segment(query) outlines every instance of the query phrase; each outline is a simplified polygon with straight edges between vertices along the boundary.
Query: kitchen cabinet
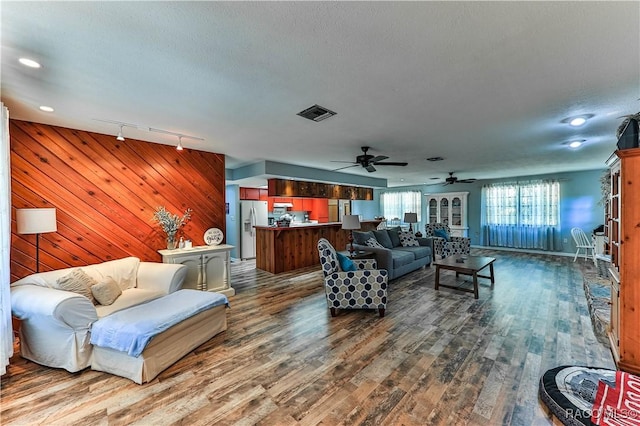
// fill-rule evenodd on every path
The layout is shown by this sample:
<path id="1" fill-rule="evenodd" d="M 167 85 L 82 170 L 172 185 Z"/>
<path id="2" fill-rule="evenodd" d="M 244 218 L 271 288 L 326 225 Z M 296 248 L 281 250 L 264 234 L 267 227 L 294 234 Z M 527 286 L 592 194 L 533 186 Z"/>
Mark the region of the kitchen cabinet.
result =
<path id="1" fill-rule="evenodd" d="M 468 237 L 467 212 L 467 202 L 468 192 L 451 192 L 449 193 L 427 194 L 427 217 L 428 223 L 443 223 L 448 225 L 451 231 L 451 236 Z"/>
<path id="2" fill-rule="evenodd" d="M 640 248 L 640 229 L 637 224 L 640 223 L 640 190 L 636 187 L 640 181 L 640 148 L 633 148 L 614 152 L 607 162 L 611 176 L 608 215 L 606 227 L 611 261 L 609 272 L 611 284 L 611 313 L 608 334 L 613 357 L 619 369 L 635 374 L 640 374 L 640 314 L 640 259 L 638 255 Z"/>
<path id="3" fill-rule="evenodd" d="M 163 263 L 180 264 L 187 266 L 187 273 L 182 288 L 216 292 L 224 294 L 228 297 L 235 295 L 235 291 L 231 286 L 230 259 L 230 251 L 235 247 L 230 245 L 222 244 L 215 246 L 199 246 L 188 249 L 160 250 L 158 251 L 162 256 Z"/>
<path id="4" fill-rule="evenodd" d="M 311 212 L 314 208 L 314 199 L 312 198 L 303 198 L 302 201 L 302 210 L 305 211 Z"/>
<path id="5" fill-rule="evenodd" d="M 284 197 L 317 198 L 350 199 L 348 200 L 373 200 L 373 189 L 370 188 L 314 182 L 297 181 L 281 179 L 268 179 L 268 193 L 270 197 Z"/>
<path id="6" fill-rule="evenodd" d="M 312 215 L 314 220 L 318 220 L 319 223 L 327 223 L 328 221 L 329 214 L 328 199 L 317 198 L 319 199 L 314 199 L 313 206 Z"/>
<path id="7" fill-rule="evenodd" d="M 260 189 L 258 188 L 252 188 L 240 187 L 240 193 L 239 191 L 240 199 L 241 200 L 260 200 Z"/>
<path id="8" fill-rule="evenodd" d="M 303 205 L 303 199 L 301 198 L 293 198 L 292 205 L 293 203 L 292 211 L 302 211 L 304 210 Z"/>

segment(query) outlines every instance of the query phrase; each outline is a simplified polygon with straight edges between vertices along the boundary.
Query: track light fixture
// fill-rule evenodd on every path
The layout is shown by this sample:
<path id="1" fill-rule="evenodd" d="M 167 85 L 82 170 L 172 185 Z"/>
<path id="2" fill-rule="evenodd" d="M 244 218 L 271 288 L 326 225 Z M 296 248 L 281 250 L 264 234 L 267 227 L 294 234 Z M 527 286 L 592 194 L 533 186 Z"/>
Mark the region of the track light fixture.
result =
<path id="1" fill-rule="evenodd" d="M 122 133 L 123 126 L 121 123 L 120 128 L 120 129 L 116 138 L 119 141 L 125 141 L 125 139 Z"/>
<path id="2" fill-rule="evenodd" d="M 177 150 L 180 151 L 184 149 L 182 145 L 182 139 L 185 138 L 203 141 L 205 139 L 197 137 L 155 128 L 128 123 L 118 121 L 98 119 L 93 119 L 97 121 L 115 124 L 119 126 L 119 130 L 116 139 L 119 141 L 125 141 L 123 134 L 123 127 L 129 127 L 149 132 L 153 132 L 166 134 L 176 136 L 178 137 L 178 143 L 176 147 Z"/>

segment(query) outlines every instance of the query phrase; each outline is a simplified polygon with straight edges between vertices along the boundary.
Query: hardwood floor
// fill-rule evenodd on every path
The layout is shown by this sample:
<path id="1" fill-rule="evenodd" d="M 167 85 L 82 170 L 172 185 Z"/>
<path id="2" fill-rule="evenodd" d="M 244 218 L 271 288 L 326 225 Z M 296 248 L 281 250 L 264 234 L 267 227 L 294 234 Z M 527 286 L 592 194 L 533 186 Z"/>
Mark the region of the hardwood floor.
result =
<path id="1" fill-rule="evenodd" d="M 496 288 L 491 292 L 487 280 L 481 280 L 479 300 L 470 294 L 448 289 L 433 290 L 435 268 L 422 269 L 391 282 L 386 316 L 380 319 L 375 311 L 342 311 L 333 319 L 327 309 L 319 266 L 275 276 L 255 269 L 252 261 L 232 265 L 233 285 L 237 292 L 228 311 L 229 329 L 171 366 L 150 383 L 142 386 L 112 375 L 86 370 L 75 374 L 40 366 L 15 355 L 2 381 L 1 424 L 83 425 L 164 424 L 367 425 L 543 425 L 553 423 L 536 396 L 540 376 L 548 369 L 565 363 L 615 368 L 609 350 L 595 339 L 587 309 L 579 264 L 571 258 L 474 249 L 473 254 L 495 257 Z M 442 271 L 440 279 L 451 284 L 456 280 L 454 272 Z"/>

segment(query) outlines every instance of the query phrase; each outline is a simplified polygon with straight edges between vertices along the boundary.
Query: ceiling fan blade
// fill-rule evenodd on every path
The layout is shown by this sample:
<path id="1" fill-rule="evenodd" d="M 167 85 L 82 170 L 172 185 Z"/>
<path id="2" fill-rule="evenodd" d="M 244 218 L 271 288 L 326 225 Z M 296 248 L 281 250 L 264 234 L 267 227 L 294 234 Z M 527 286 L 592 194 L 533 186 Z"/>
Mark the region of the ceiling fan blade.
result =
<path id="1" fill-rule="evenodd" d="M 357 164 L 358 164 L 357 162 L 349 161 L 345 161 L 331 160 L 330 162 L 342 163 Z"/>
<path id="2" fill-rule="evenodd" d="M 376 170 L 374 166 L 370 164 L 371 165 L 366 166 L 365 169 L 369 172 L 375 172 Z"/>
<path id="3" fill-rule="evenodd" d="M 472 183 L 476 181 L 477 180 L 473 178 L 471 179 L 460 179 L 456 181 L 459 183 Z"/>
<path id="4" fill-rule="evenodd" d="M 373 164 L 377 165 L 388 166 L 406 166 L 409 164 L 406 162 L 376 162 Z"/>
<path id="5" fill-rule="evenodd" d="M 381 156 L 377 156 L 371 159 L 370 162 L 374 163 L 385 160 L 385 159 L 389 158 L 388 156 L 380 155 Z"/>
<path id="6" fill-rule="evenodd" d="M 355 167 L 360 165 L 358 164 L 353 164 L 351 165 L 335 169 L 331 170 L 333 171 L 337 171 L 345 169 Z"/>

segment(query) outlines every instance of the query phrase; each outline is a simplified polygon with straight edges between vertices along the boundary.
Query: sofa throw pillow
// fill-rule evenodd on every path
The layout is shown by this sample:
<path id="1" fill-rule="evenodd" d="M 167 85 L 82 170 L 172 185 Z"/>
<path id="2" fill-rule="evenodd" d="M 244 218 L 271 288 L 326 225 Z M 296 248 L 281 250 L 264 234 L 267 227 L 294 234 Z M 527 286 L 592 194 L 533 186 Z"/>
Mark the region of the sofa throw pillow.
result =
<path id="1" fill-rule="evenodd" d="M 450 241 L 450 237 L 446 230 L 442 229 L 435 229 L 434 232 L 434 236 L 445 239 L 445 241 L 449 242 Z"/>
<path id="2" fill-rule="evenodd" d="M 357 268 L 354 262 L 348 257 L 340 253 L 336 252 L 337 257 L 341 270 L 345 272 L 350 271 L 355 271 L 358 269 Z"/>
<path id="3" fill-rule="evenodd" d="M 388 233 L 387 230 L 375 230 L 373 231 L 372 231 L 377 241 L 384 247 L 389 249 L 393 248 L 393 245 Z"/>
<path id="4" fill-rule="evenodd" d="M 366 245 L 369 247 L 376 248 L 385 248 L 373 237 L 372 237 L 366 241 L 365 244 Z"/>
<path id="5" fill-rule="evenodd" d="M 371 231 L 353 231 L 354 243 L 357 244 L 362 245 L 366 245 L 366 241 L 370 239 L 371 238 L 375 238 L 375 237 Z"/>
<path id="6" fill-rule="evenodd" d="M 58 279 L 56 283 L 59 289 L 74 292 L 86 297 L 95 305 L 96 301 L 90 288 L 98 282 L 95 279 L 85 273 L 82 269 L 78 268 L 66 275 Z"/>
<path id="7" fill-rule="evenodd" d="M 116 299 L 122 294 L 122 290 L 115 280 L 111 277 L 107 277 L 102 280 L 96 284 L 91 287 L 91 291 L 94 297 L 100 305 L 104 305 L 105 306 L 113 304 Z"/>
<path id="8" fill-rule="evenodd" d="M 403 231 L 399 233 L 399 235 L 400 240 L 403 247 L 408 247 L 419 246 L 419 243 L 415 237 L 412 232 L 407 231 Z"/>
<path id="9" fill-rule="evenodd" d="M 112 277 L 123 291 L 130 288 L 135 288 L 137 285 L 137 276 L 140 259 L 136 257 L 128 257 L 92 265 L 85 268 L 88 275 L 92 276 L 99 281 L 107 277 Z"/>
<path id="10" fill-rule="evenodd" d="M 399 233 L 401 232 L 401 228 L 399 227 L 395 227 L 387 229 L 387 231 L 393 247 L 397 247 L 401 246 L 401 243 L 399 237 Z"/>

